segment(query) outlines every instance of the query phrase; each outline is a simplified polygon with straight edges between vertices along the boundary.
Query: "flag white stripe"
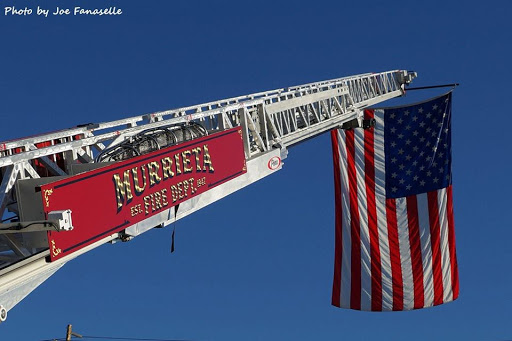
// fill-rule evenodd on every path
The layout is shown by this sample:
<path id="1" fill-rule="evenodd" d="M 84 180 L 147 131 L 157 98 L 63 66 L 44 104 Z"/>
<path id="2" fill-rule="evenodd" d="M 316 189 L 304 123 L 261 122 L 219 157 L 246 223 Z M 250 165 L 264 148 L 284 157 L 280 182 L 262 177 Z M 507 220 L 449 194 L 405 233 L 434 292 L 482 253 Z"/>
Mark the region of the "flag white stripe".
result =
<path id="1" fill-rule="evenodd" d="M 334 176 L 339 178 L 339 183 L 340 185 L 339 190 L 341 191 L 343 186 L 341 185 L 343 181 L 343 176 L 342 167 L 340 163 L 342 162 L 342 156 L 340 152 L 339 144 L 341 143 L 339 130 L 336 131 L 338 145 L 336 146 L 336 150 L 333 149 L 333 153 L 338 153 L 338 168 L 333 171 L 335 172 Z M 340 275 L 339 282 L 339 292 L 334 291 L 337 283 L 333 283 L 333 305 L 335 301 L 334 295 L 338 295 L 339 301 L 337 302 L 341 302 L 341 297 L 342 291 L 341 284 L 341 275 L 343 270 L 342 263 L 343 257 L 343 253 L 342 246 L 340 246 L 336 235 L 336 248 L 341 248 L 340 254 L 341 260 L 339 263 L 339 269 L 335 269 L 335 274 L 338 270 Z M 341 194 L 339 201 L 341 207 L 335 206 L 335 210 L 343 214 L 344 210 L 343 206 L 344 202 L 341 199 Z M 338 194 L 335 189 L 336 202 Z M 336 167 L 336 163 L 333 159 L 333 163 Z M 339 216 L 343 222 L 342 215 Z M 341 235 L 343 233 L 342 228 L 340 232 Z M 336 225 L 336 229 L 338 228 Z"/>
<path id="2" fill-rule="evenodd" d="M 447 193 L 446 188 L 441 188 L 443 189 L 438 190 L 438 204 L 439 208 L 440 230 L 441 258 L 442 271 L 443 287 L 443 302 L 445 302 L 453 300 L 453 296 L 451 278 L 451 262 L 449 245 L 448 234 L 447 199 Z"/>
<path id="3" fill-rule="evenodd" d="M 428 203 L 428 197 L 427 193 L 417 194 L 417 203 L 418 219 L 420 236 L 423 270 L 424 298 L 424 307 L 434 306 L 434 281 L 432 264 L 433 262 L 433 257 L 431 243 L 430 227 Z"/>
<path id="4" fill-rule="evenodd" d="M 409 237 L 409 230 L 406 198 L 395 198 L 396 207 L 397 224 L 401 263 L 403 287 L 403 310 L 409 310 L 414 308 L 414 286 L 412 266 Z"/>
<path id="5" fill-rule="evenodd" d="M 385 182 L 385 152 L 384 145 L 385 141 L 384 130 L 384 110 L 374 110 L 374 116 L 376 123 L 374 130 L 374 153 L 375 175 L 375 188 L 376 200 L 379 201 L 385 202 L 386 197 Z"/>
<path id="6" fill-rule="evenodd" d="M 361 255 L 361 310 L 367 311 L 371 311 L 372 306 L 371 304 L 372 294 L 371 261 L 370 233 L 369 229 L 368 216 L 367 198 L 365 176 L 364 134 L 364 129 L 354 129 L 355 164 L 357 179 L 357 194 L 360 223 Z"/>
<path id="7" fill-rule="evenodd" d="M 386 211 L 385 184 L 385 166 L 384 143 L 384 110 L 374 110 L 374 116 L 376 123 L 374 130 L 374 154 L 375 176 L 375 196 L 376 202 L 377 224 L 379 236 L 379 244 L 381 260 L 382 286 L 382 310 L 392 310 L 393 306 L 393 293 L 391 263 L 388 229 Z"/>
<path id="8" fill-rule="evenodd" d="M 351 238 L 350 215 L 350 211 L 349 202 L 350 204 L 347 168 L 347 158 L 345 138 L 346 137 L 344 131 L 338 129 L 338 135 L 340 159 L 340 177 L 342 202 L 342 254 L 340 296 L 340 306 L 346 308 L 350 308 L 351 276 Z"/>
<path id="9" fill-rule="evenodd" d="M 379 235 L 379 242 L 381 261 L 382 294 L 382 310 L 393 310 L 393 296 L 392 273 L 388 231 L 386 213 L 385 202 L 379 200 L 376 202 L 377 224 Z"/>

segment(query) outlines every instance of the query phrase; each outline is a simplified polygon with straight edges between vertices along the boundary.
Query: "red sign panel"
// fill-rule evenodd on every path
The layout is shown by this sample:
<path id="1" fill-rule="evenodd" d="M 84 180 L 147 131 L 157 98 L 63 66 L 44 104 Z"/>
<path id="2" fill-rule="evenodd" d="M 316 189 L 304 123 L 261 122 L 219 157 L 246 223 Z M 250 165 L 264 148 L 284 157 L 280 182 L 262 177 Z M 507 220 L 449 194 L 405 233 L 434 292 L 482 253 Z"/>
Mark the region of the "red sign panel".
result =
<path id="1" fill-rule="evenodd" d="M 72 253 L 109 235 L 115 233 L 245 173 L 246 167 L 241 130 L 236 128 L 170 147 L 45 185 L 41 187 L 45 215 L 49 212 L 68 209 L 72 211 L 73 230 L 60 232 L 48 231 L 48 239 L 52 261 Z"/>

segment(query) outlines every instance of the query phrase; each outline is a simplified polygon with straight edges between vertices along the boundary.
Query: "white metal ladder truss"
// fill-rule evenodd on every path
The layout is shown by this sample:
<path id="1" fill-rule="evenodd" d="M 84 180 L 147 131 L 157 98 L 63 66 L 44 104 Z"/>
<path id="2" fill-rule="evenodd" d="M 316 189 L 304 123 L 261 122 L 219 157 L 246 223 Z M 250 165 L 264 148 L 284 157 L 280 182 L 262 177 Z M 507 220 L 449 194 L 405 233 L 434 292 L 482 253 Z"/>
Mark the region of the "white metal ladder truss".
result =
<path id="1" fill-rule="evenodd" d="M 248 166 L 247 174 L 236 181 L 231 181 L 180 206 L 180 212 L 175 218 L 169 208 L 168 213 L 156 216 L 129 228 L 124 232 L 133 237 L 156 226 L 161 226 L 191 213 L 269 174 L 261 165 L 274 155 L 285 159 L 289 146 L 318 135 L 353 120 L 361 122 L 363 109 L 386 100 L 403 95 L 407 85 L 416 77 L 416 73 L 399 70 L 364 74 L 283 88 L 186 107 L 158 112 L 97 124 L 89 124 L 59 131 L 0 143 L 0 211 L 3 217 L 20 213 L 14 193 L 19 180 L 40 177 L 34 163 L 45 168 L 49 176 L 66 176 L 70 174 L 70 165 L 77 163 L 92 163 L 95 156 L 106 148 L 117 145 L 126 139 L 146 129 L 175 124 L 182 124 L 192 121 L 199 123 L 211 133 L 238 126 L 242 128 L 245 154 Z M 5 319 L 7 311 L 72 258 L 107 242 L 116 240 L 121 236 L 116 233 L 81 250 L 52 263 L 47 262 L 48 250 L 26 247 L 22 230 L 18 233 L 0 234 L 0 321 Z"/>

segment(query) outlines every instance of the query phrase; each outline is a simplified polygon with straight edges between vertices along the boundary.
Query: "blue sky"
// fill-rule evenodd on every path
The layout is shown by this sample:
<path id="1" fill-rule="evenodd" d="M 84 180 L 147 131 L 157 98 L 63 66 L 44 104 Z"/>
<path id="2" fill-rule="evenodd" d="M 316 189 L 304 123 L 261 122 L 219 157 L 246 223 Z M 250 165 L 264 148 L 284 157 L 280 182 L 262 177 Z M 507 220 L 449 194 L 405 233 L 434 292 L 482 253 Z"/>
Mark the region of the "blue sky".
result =
<path id="1" fill-rule="evenodd" d="M 459 82 L 453 98 L 453 173 L 455 218 L 461 294 L 456 302 L 420 311 L 396 313 L 369 313 L 337 309 L 330 305 L 334 247 L 334 203 L 330 142 L 328 133 L 290 149 L 283 170 L 176 223 L 176 253 L 170 254 L 171 228 L 150 231 L 128 243 L 105 245 L 69 263 L 11 311 L 6 323 L 0 325 L 0 340 L 38 340 L 63 337 L 68 322 L 83 335 L 202 340 L 304 340 L 439 339 L 494 340 L 512 339 L 511 276 L 510 272 L 512 225 L 507 217 L 511 202 L 509 198 L 511 166 L 509 142 L 511 119 L 506 106 L 509 98 L 512 28 L 509 19 L 511 1 L 484 2 L 430 1 L 426 4 L 401 1 L 368 1 L 364 2 L 318 1 L 303 3 L 292 1 L 252 2 L 210 1 L 1 0 L 0 25 L 0 141 L 92 122 L 99 122 L 254 92 L 361 73 L 400 69 L 416 70 L 419 75 L 413 86 Z M 116 17 L 4 17 L 4 6 L 21 7 L 121 7 L 123 14 Z M 385 105 L 409 103 L 441 92 L 417 91 Z"/>

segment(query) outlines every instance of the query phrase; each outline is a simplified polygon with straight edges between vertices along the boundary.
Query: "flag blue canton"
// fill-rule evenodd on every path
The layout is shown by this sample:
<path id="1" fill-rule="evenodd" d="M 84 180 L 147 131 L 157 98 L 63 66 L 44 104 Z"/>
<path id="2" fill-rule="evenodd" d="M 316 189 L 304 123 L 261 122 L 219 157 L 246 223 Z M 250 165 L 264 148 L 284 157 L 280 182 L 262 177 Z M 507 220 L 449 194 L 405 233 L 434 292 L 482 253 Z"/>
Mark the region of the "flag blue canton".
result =
<path id="1" fill-rule="evenodd" d="M 447 187 L 451 184 L 451 93 L 430 101 L 407 107 L 384 109 L 385 164 L 386 170 L 386 198 L 396 198 L 423 193 Z"/>

